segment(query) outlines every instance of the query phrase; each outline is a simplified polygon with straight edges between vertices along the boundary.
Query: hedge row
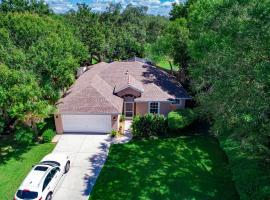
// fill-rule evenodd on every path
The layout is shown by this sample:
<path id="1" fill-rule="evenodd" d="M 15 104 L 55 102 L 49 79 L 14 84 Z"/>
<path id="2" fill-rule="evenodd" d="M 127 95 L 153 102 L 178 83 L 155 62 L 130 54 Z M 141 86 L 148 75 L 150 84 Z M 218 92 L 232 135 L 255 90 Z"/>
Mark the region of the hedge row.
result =
<path id="1" fill-rule="evenodd" d="M 248 152 L 242 148 L 240 142 L 238 142 L 234 139 L 229 137 L 225 138 L 219 137 L 221 147 L 225 152 L 228 157 L 232 173 L 236 188 L 240 196 L 240 200 L 269 200 L 270 196 L 270 171 L 269 167 L 265 166 L 261 158 L 253 156 Z"/>
<path id="2" fill-rule="evenodd" d="M 165 136 L 167 132 L 168 127 L 166 118 L 162 115 L 147 114 L 143 116 L 135 116 L 133 119 L 132 128 L 132 132 L 135 137 L 146 138 L 148 138 L 154 136 Z"/>

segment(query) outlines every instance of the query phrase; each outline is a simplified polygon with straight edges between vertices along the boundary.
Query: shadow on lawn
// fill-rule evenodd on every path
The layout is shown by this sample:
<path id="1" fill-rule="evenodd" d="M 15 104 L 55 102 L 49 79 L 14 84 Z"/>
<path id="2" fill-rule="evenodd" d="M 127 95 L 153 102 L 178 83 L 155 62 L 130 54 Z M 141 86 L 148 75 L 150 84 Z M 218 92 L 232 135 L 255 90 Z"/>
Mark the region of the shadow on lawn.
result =
<path id="1" fill-rule="evenodd" d="M 0 166 L 6 164 L 10 159 L 21 160 L 21 155 L 27 152 L 31 147 L 32 146 L 28 146 L 20 145 L 14 142 L 14 140 L 10 137 L 0 137 Z"/>
<path id="2" fill-rule="evenodd" d="M 137 141 L 123 145 L 113 145 L 110 152 L 110 155 L 99 177 L 91 198 L 92 200 L 103 199 L 152 199 L 156 200 L 173 199 L 178 200 L 183 199 L 206 200 L 215 199 L 220 200 L 224 199 L 237 200 L 239 198 L 231 178 L 231 173 L 224 154 L 221 150 L 216 140 L 210 137 L 202 136 L 193 137 L 175 138 L 159 140 Z"/>

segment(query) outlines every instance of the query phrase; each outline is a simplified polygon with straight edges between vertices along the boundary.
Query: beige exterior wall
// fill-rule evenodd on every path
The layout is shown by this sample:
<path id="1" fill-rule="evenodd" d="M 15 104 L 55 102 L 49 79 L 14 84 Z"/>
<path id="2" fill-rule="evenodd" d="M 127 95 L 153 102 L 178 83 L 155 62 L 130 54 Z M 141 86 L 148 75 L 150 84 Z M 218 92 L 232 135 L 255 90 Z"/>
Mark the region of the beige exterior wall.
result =
<path id="1" fill-rule="evenodd" d="M 120 122 L 120 115 L 112 115 L 111 119 L 112 121 L 111 122 L 112 126 L 112 130 L 117 130 L 118 132 L 119 128 L 120 124 L 119 126 L 120 123 L 119 120 Z"/>
<path id="2" fill-rule="evenodd" d="M 121 97 L 127 95 L 132 95 L 138 97 L 142 94 L 141 93 L 131 88 L 127 88 L 117 93 L 117 95 Z"/>
<path id="3" fill-rule="evenodd" d="M 63 134 L 63 127 L 61 114 L 55 114 L 54 117 L 55 122 L 56 132 L 59 134 Z"/>
<path id="4" fill-rule="evenodd" d="M 169 115 L 167 114 L 173 110 L 175 110 L 175 106 L 168 102 L 160 102 L 160 114 L 162 114 L 166 116 Z"/>
<path id="5" fill-rule="evenodd" d="M 135 105 L 136 111 L 136 115 L 143 115 L 147 113 L 148 113 L 148 102 L 136 102 Z"/>
<path id="6" fill-rule="evenodd" d="M 181 100 L 181 104 L 176 106 L 177 109 L 181 109 L 185 108 L 186 100 Z"/>
<path id="7" fill-rule="evenodd" d="M 160 102 L 160 114 L 162 114 L 166 116 L 170 112 L 174 110 L 184 108 L 185 106 L 185 100 L 182 100 L 182 101 L 181 105 L 173 105 L 169 102 Z M 148 113 L 149 107 L 148 109 L 149 102 L 136 102 L 136 115 L 143 115 Z"/>

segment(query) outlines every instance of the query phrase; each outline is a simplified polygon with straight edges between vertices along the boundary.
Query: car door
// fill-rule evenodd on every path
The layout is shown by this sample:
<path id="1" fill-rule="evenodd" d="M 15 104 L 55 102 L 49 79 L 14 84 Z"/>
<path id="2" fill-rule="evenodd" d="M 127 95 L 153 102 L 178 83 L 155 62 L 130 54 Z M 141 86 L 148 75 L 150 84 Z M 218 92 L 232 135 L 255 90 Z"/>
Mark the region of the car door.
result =
<path id="1" fill-rule="evenodd" d="M 59 181 L 61 177 L 61 175 L 60 168 L 58 167 L 54 167 L 56 168 L 53 168 L 51 172 L 52 172 L 52 180 L 50 184 L 51 190 L 51 191 L 55 191 L 53 190 L 55 189 L 57 184 Z"/>
<path id="2" fill-rule="evenodd" d="M 47 175 L 43 183 L 42 190 L 42 197 L 46 198 L 46 197 L 51 190 L 52 192 L 51 187 L 51 183 L 53 175 L 52 170 L 47 174 Z"/>

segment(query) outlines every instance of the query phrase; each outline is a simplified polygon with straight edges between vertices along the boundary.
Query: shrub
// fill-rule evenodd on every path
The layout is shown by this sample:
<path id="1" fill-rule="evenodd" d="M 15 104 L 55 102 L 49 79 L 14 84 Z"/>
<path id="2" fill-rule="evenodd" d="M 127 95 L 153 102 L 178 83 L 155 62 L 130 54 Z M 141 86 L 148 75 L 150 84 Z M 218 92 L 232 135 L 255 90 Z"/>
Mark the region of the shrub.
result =
<path id="1" fill-rule="evenodd" d="M 234 136 L 225 137 L 219 136 L 218 138 L 221 144 L 221 148 L 224 150 L 228 157 L 232 172 L 234 183 L 235 181 L 236 188 L 240 196 L 240 199 L 247 200 L 258 200 L 269 199 L 270 195 L 270 171 L 269 164 L 264 164 L 265 161 L 258 156 L 250 156 L 250 152 L 247 149 L 243 148 L 243 144 L 239 141 L 235 140 Z"/>
<path id="2" fill-rule="evenodd" d="M 29 145 L 33 142 L 34 138 L 34 132 L 28 127 L 22 126 L 18 126 L 17 128 L 16 126 L 15 132 L 15 136 L 14 138 L 16 142 L 20 144 Z"/>
<path id="3" fill-rule="evenodd" d="M 110 137 L 116 137 L 118 133 L 116 130 L 112 130 L 110 135 L 112 136 Z"/>
<path id="4" fill-rule="evenodd" d="M 132 132 L 135 137 L 150 138 L 148 137 L 155 136 L 165 136 L 167 132 L 167 122 L 166 118 L 162 115 L 147 114 L 143 116 L 140 116 L 138 115 L 133 118 L 132 128 Z"/>
<path id="5" fill-rule="evenodd" d="M 55 135 L 55 131 L 52 130 L 52 129 L 48 129 L 44 131 L 42 135 L 43 141 L 43 142 L 47 143 L 52 141 L 52 140 Z"/>
<path id="6" fill-rule="evenodd" d="M 168 125 L 171 130 L 176 130 L 184 128 L 189 125 L 196 119 L 196 115 L 194 111 L 192 109 L 186 108 L 187 109 L 177 110 L 179 111 L 170 112 L 168 116 Z"/>
<path id="7" fill-rule="evenodd" d="M 122 114 L 120 118 L 120 122 L 121 122 L 125 121 L 125 116 L 123 115 Z"/>

